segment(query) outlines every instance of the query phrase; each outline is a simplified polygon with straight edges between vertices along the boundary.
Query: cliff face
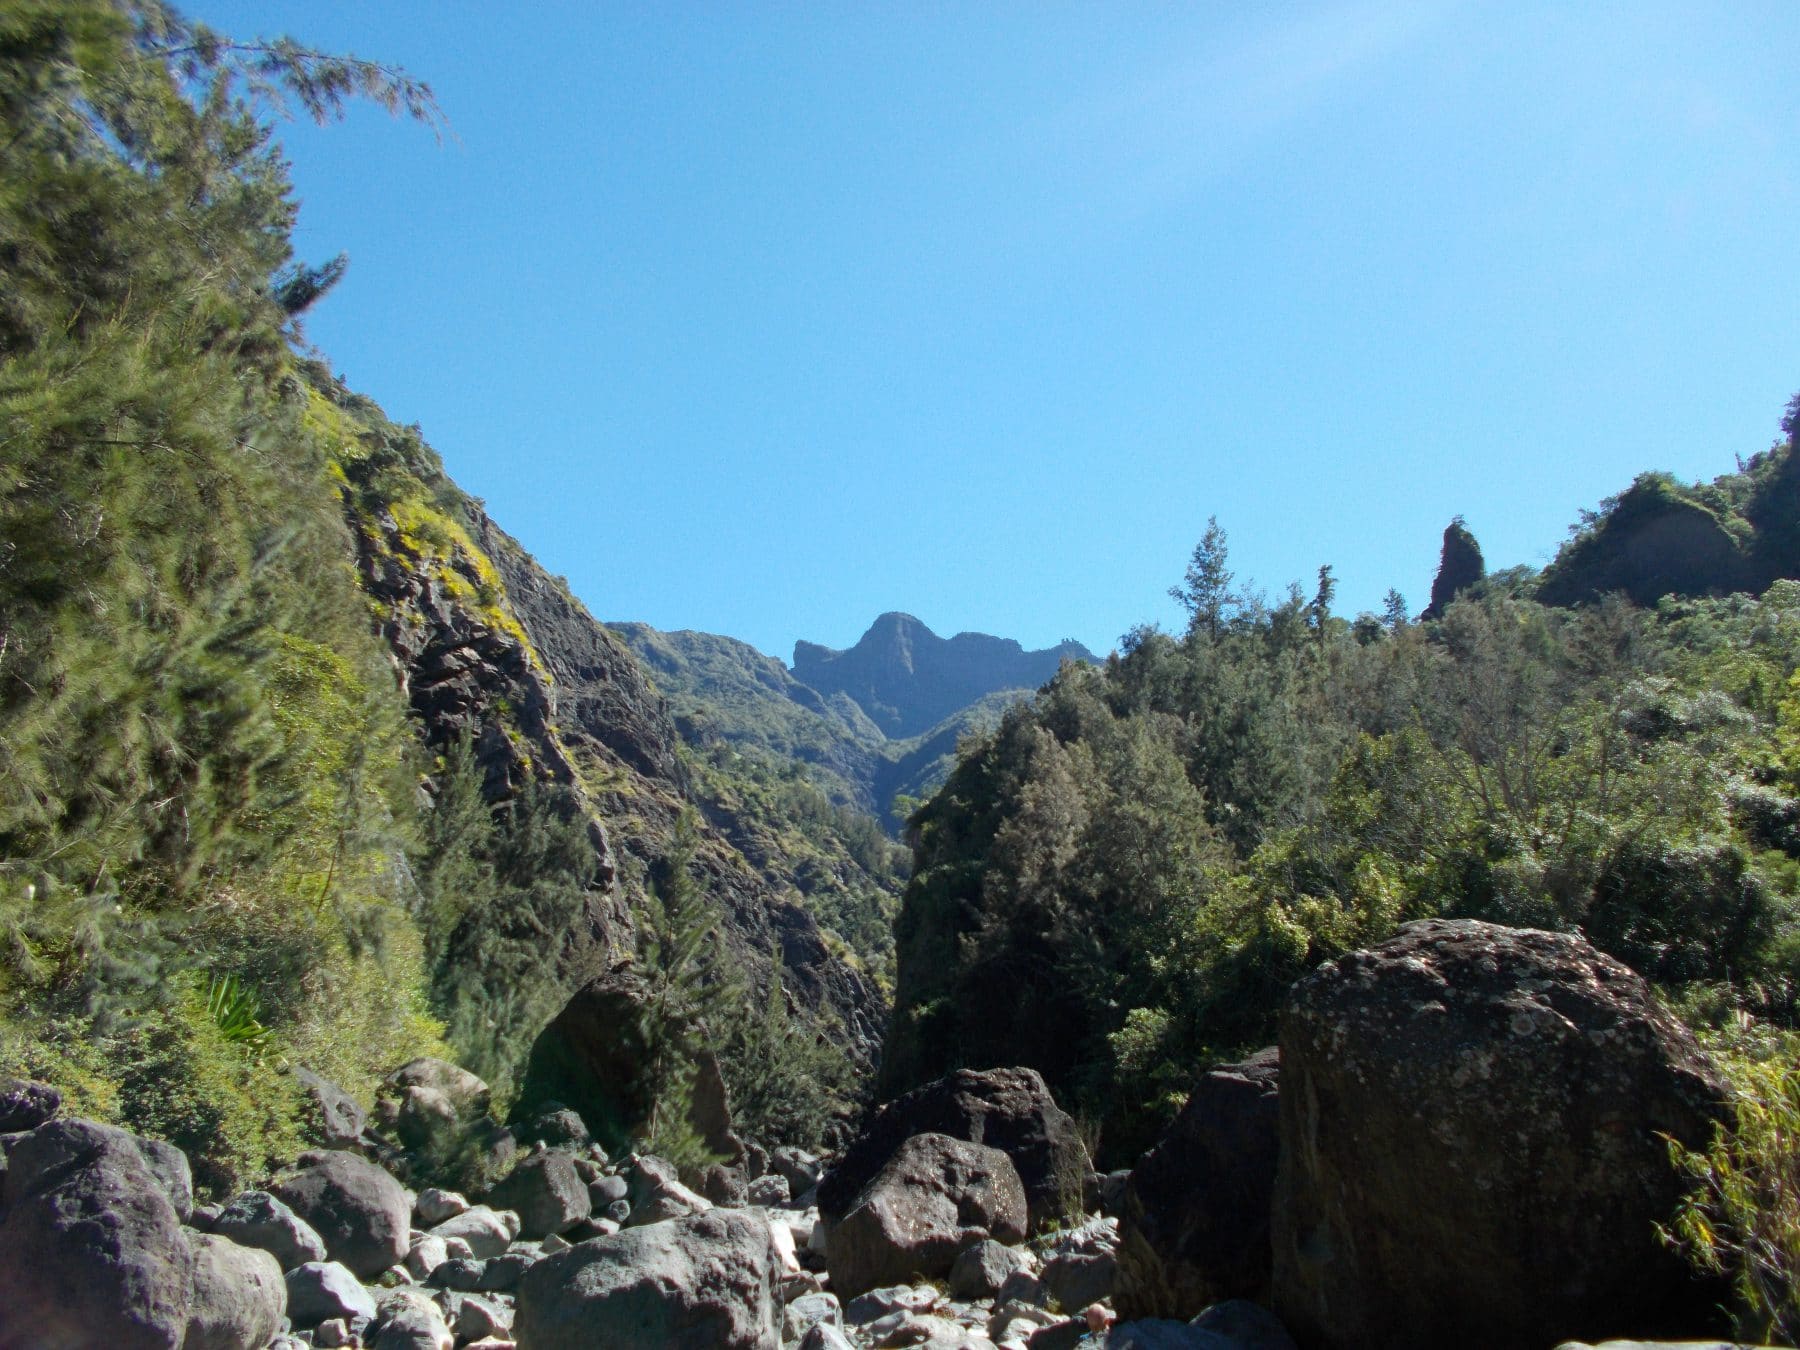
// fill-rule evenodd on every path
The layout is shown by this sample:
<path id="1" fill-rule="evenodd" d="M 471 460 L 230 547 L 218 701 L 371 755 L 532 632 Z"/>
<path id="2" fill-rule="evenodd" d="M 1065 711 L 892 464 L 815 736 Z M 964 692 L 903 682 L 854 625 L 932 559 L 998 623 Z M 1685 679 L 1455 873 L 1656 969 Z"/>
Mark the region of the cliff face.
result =
<path id="1" fill-rule="evenodd" d="M 879 617 L 854 647 L 840 651 L 805 641 L 796 643 L 793 666 L 794 677 L 822 694 L 847 694 L 890 739 L 906 738 L 922 734 L 987 695 L 1003 689 L 1035 689 L 1052 677 L 1063 660 L 1096 661 L 1082 644 L 1068 640 L 1051 649 L 1026 651 L 1014 640 L 965 632 L 944 640 L 913 616 L 892 611 Z"/>
<path id="2" fill-rule="evenodd" d="M 632 951 L 635 939 L 634 905 L 663 854 L 690 787 L 667 702 L 654 690 L 632 652 L 448 479 L 431 471 L 436 458 L 415 443 L 403 477 L 387 461 L 351 463 L 343 496 L 363 584 L 423 741 L 440 754 L 467 736 L 490 803 L 510 800 L 532 779 L 566 787 L 581 813 L 596 860 L 596 879 L 577 930 L 563 934 L 558 976 L 566 993 Z M 740 826 L 728 810 L 708 802 L 695 863 L 701 884 L 720 904 L 733 961 L 755 987 L 766 987 L 771 958 L 780 960 L 787 991 L 866 1066 L 877 1055 L 886 1017 L 885 1000 L 874 982 L 831 950 L 791 879 L 756 868 L 731 841 Z M 334 389 L 320 399 L 321 417 L 353 416 L 362 438 L 396 432 L 367 401 Z"/>

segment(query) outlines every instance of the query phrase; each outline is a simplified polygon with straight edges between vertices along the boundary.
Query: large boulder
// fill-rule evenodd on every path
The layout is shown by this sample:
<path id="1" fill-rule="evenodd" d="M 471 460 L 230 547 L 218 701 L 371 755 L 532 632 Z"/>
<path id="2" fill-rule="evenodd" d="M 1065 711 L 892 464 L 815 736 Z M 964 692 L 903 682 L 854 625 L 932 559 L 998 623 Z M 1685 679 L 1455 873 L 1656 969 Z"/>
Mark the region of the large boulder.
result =
<path id="1" fill-rule="evenodd" d="M 1000 1150 L 939 1134 L 922 1134 L 906 1140 L 872 1179 L 846 1215 L 832 1226 L 827 1257 L 833 1291 L 846 1300 L 876 1287 L 901 1283 L 916 1277 L 946 1278 L 962 1248 L 987 1239 L 1014 1244 L 1025 1238 L 1027 1219 L 1025 1192 L 1011 1159 Z"/>
<path id="2" fill-rule="evenodd" d="M 441 1153 L 459 1137 L 486 1122 L 490 1101 L 489 1086 L 477 1076 L 447 1061 L 427 1057 L 412 1060 L 389 1075 L 378 1087 L 373 1118 L 378 1127 L 408 1149 L 425 1153 Z"/>
<path id="3" fill-rule="evenodd" d="M 887 1103 L 869 1119 L 837 1164 L 819 1181 L 817 1199 L 821 1214 L 832 1222 L 844 1216 L 873 1177 L 906 1140 L 918 1134 L 935 1133 L 1001 1150 L 1010 1157 L 1026 1192 L 1031 1231 L 1040 1231 L 1080 1210 L 1093 1167 L 1072 1118 L 1057 1106 L 1038 1072 L 1027 1068 L 999 1068 L 986 1070 L 960 1070 Z"/>
<path id="4" fill-rule="evenodd" d="M 52 1119 L 61 1107 L 63 1094 L 51 1085 L 31 1080 L 7 1079 L 0 1081 L 0 1134 L 33 1130 Z"/>
<path id="5" fill-rule="evenodd" d="M 194 1258 L 174 1207 L 135 1138 L 122 1130 L 79 1119 L 53 1120 L 17 1139 L 9 1150 L 5 1210 L 0 1222 L 0 1347 L 4 1350 L 176 1350 L 185 1335 L 194 1286 Z"/>
<path id="6" fill-rule="evenodd" d="M 284 1275 L 275 1257 L 265 1250 L 242 1246 L 224 1237 L 192 1231 L 187 1237 L 195 1258 L 193 1289 L 182 1350 L 262 1350 L 283 1327 L 288 1307 Z"/>
<path id="7" fill-rule="evenodd" d="M 1271 1047 L 1241 1062 L 1220 1066 L 1201 1076 L 1183 1108 L 1154 1147 L 1139 1160 L 1126 1185 L 1122 1206 L 1115 1298 L 1122 1319 L 1188 1319 L 1223 1299 L 1267 1300 L 1271 1266 L 1270 1219 L 1279 1148 L 1279 1051 Z"/>
<path id="8" fill-rule="evenodd" d="M 349 1270 L 339 1262 L 306 1263 L 286 1273 L 284 1279 L 288 1301 L 288 1314 L 295 1328 L 308 1329 L 333 1319 L 373 1319 L 377 1310 L 374 1298 Z"/>
<path id="9" fill-rule="evenodd" d="M 504 1180 L 490 1190 L 485 1202 L 496 1210 L 514 1210 L 520 1217 L 519 1237 L 536 1241 L 566 1231 L 591 1215 L 591 1201 L 587 1185 L 580 1177 L 570 1154 L 552 1150 L 525 1156 Z"/>
<path id="10" fill-rule="evenodd" d="M 368 1117 L 356 1099 L 336 1084 L 300 1066 L 294 1070 L 294 1077 L 301 1090 L 305 1126 L 311 1139 L 326 1148 L 353 1148 L 360 1142 Z"/>
<path id="11" fill-rule="evenodd" d="M 626 968 L 602 973 L 578 991 L 534 1041 L 523 1077 L 515 1119 L 530 1120 L 552 1103 L 572 1108 L 608 1151 L 628 1150 L 634 1134 L 648 1119 L 655 1104 L 655 1089 L 649 1072 L 653 1057 L 644 1037 L 645 1010 L 652 995 L 647 981 Z M 744 1157 L 744 1145 L 732 1132 L 727 1093 L 716 1059 L 708 1050 L 698 1060 L 689 1120 L 711 1152 L 731 1162 Z"/>
<path id="12" fill-rule="evenodd" d="M 514 1333 L 520 1345 L 536 1350 L 587 1350 L 592 1346 L 658 1347 L 664 1350 L 777 1350 L 781 1343 L 781 1311 L 777 1254 L 766 1221 L 745 1212 L 716 1210 L 594 1239 L 538 1262 L 526 1273 L 518 1289 Z"/>
<path id="13" fill-rule="evenodd" d="M 244 1246 L 259 1248 L 270 1253 L 284 1272 L 303 1263 L 327 1260 L 326 1244 L 316 1231 L 287 1205 L 267 1192 L 254 1190 L 240 1194 L 222 1210 L 211 1226 L 211 1231 Z"/>
<path id="14" fill-rule="evenodd" d="M 343 1151 L 323 1151 L 302 1156 L 301 1170 L 278 1180 L 269 1191 L 312 1227 L 325 1243 L 330 1260 L 341 1263 L 361 1279 L 371 1279 L 405 1259 L 409 1246 L 411 1206 L 406 1192 L 390 1174 L 360 1157 Z"/>
<path id="15" fill-rule="evenodd" d="M 1685 1028 L 1663 1009 L 1639 976 L 1575 936 L 1466 921 L 1435 920 L 1404 925 L 1390 941 L 1322 966 L 1292 989 L 1281 1021 L 1281 1149 L 1273 1223 L 1273 1295 L 1276 1309 L 1302 1345 L 1325 1347 L 1539 1347 L 1611 1334 L 1664 1336 L 1716 1329 L 1722 1290 L 1699 1281 L 1656 1236 L 1677 1205 L 1682 1182 L 1669 1163 L 1666 1138 L 1701 1146 L 1725 1114 L 1725 1085 Z"/>

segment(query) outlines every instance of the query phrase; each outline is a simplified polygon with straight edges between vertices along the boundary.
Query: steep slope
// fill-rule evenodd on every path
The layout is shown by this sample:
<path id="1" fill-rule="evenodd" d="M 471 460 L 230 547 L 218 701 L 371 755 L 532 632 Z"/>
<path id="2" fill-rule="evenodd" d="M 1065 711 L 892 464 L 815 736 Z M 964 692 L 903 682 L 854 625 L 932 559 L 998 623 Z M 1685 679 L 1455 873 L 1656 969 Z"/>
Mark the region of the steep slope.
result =
<path id="1" fill-rule="evenodd" d="M 962 633 L 944 640 L 911 615 L 891 611 L 879 617 L 854 647 L 840 651 L 805 641 L 795 643 L 793 676 L 823 694 L 847 694 L 889 738 L 908 738 L 928 731 L 984 696 L 1002 689 L 1035 689 L 1053 676 L 1063 660 L 1096 661 L 1084 646 L 1069 639 L 1050 649 L 1027 652 L 1015 641 L 977 633 Z"/>

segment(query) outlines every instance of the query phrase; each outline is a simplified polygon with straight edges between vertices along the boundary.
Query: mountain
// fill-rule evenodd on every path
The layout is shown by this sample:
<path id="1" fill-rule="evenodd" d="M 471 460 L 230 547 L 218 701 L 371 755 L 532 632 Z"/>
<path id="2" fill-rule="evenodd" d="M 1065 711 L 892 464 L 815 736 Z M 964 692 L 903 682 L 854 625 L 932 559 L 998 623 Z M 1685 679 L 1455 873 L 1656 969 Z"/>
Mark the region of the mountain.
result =
<path id="1" fill-rule="evenodd" d="M 800 640 L 794 648 L 793 676 L 824 695 L 846 694 L 888 738 L 902 739 L 926 732 L 985 696 L 1004 689 L 1035 689 L 1050 679 L 1065 659 L 1096 663 L 1096 657 L 1079 643 L 1068 639 L 1052 648 L 1026 652 L 1017 641 L 969 632 L 942 639 L 912 615 L 891 611 L 880 616 L 852 648 L 840 651 Z"/>

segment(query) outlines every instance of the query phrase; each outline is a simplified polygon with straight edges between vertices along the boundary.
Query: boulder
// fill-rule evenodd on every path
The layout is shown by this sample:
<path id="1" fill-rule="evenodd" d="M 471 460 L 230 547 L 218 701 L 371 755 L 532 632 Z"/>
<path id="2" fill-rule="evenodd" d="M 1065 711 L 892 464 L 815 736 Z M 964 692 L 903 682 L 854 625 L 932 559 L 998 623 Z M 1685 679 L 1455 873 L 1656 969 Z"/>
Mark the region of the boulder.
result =
<path id="1" fill-rule="evenodd" d="M 872 1116 L 838 1162 L 817 1184 L 820 1213 L 833 1222 L 847 1213 L 870 1180 L 906 1140 L 922 1133 L 936 1133 L 1002 1150 L 1011 1158 L 1027 1197 L 1031 1231 L 1043 1231 L 1079 1209 L 1093 1167 L 1072 1119 L 1055 1104 L 1039 1073 L 1026 1067 L 983 1070 L 960 1070 L 890 1102 Z"/>
<path id="2" fill-rule="evenodd" d="M 510 1337 L 514 1318 L 512 1309 L 492 1298 L 471 1294 L 458 1297 L 453 1330 L 460 1341 L 477 1341 L 487 1337 Z"/>
<path id="3" fill-rule="evenodd" d="M 421 1192 L 414 1203 L 414 1213 L 420 1223 L 428 1227 L 445 1221 L 467 1212 L 471 1208 L 468 1200 L 458 1192 L 432 1187 Z"/>
<path id="4" fill-rule="evenodd" d="M 187 1237 L 194 1256 L 194 1282 L 182 1350 L 262 1350 L 283 1327 L 287 1312 L 287 1295 L 282 1270 L 273 1254 L 261 1248 L 242 1246 L 225 1237 L 192 1231 Z"/>
<path id="5" fill-rule="evenodd" d="M 10 1350 L 78 1350 L 99 1345 L 111 1350 L 175 1350 L 184 1338 L 193 1291 L 194 1256 L 161 1180 L 152 1172 L 138 1140 L 123 1130 L 79 1119 L 51 1120 L 15 1140 L 9 1150 L 5 1212 L 0 1221 L 0 1345 Z"/>
<path id="6" fill-rule="evenodd" d="M 992 1299 L 1015 1271 L 1034 1272 L 1037 1262 L 1028 1250 L 1017 1247 L 1010 1247 L 991 1239 L 985 1239 L 967 1247 L 957 1255 L 949 1274 L 949 1287 L 954 1296 L 967 1300 Z"/>
<path id="7" fill-rule="evenodd" d="M 747 1181 L 741 1168 L 725 1164 L 714 1164 L 708 1166 L 701 1172 L 699 1192 L 714 1205 L 729 1207 L 741 1207 L 748 1203 Z"/>
<path id="8" fill-rule="evenodd" d="M 1220 1066 L 1201 1076 L 1183 1108 L 1153 1148 L 1141 1158 L 1125 1184 L 1122 1208 L 1115 1305 L 1122 1319 L 1188 1319 L 1223 1299 L 1267 1300 L 1271 1266 L 1270 1219 L 1280 1138 L 1279 1051 L 1271 1047 L 1241 1062 Z"/>
<path id="9" fill-rule="evenodd" d="M 345 1149 L 357 1146 L 367 1123 L 367 1114 L 352 1096 L 334 1083 L 304 1068 L 296 1068 L 293 1072 L 305 1105 L 305 1125 L 309 1137 L 323 1148 Z"/>
<path id="10" fill-rule="evenodd" d="M 1665 1010 L 1638 975 L 1575 936 L 1466 921 L 1434 920 L 1404 925 L 1389 941 L 1322 966 L 1291 989 L 1281 1022 L 1280 1154 L 1272 1236 L 1274 1307 L 1299 1341 L 1322 1347 L 1538 1347 L 1605 1334 L 1668 1336 L 1717 1330 L 1722 1289 L 1699 1280 L 1655 1234 L 1676 1208 L 1682 1187 L 1664 1137 L 1703 1146 L 1726 1113 L 1725 1085 L 1685 1028 Z"/>
<path id="11" fill-rule="evenodd" d="M 621 1222 L 630 1228 L 662 1222 L 669 1219 L 704 1212 L 712 1207 L 710 1202 L 681 1183 L 673 1165 L 653 1155 L 643 1155 L 635 1160 L 626 1175 L 629 1210 Z"/>
<path id="12" fill-rule="evenodd" d="M 442 1311 L 428 1295 L 418 1289 L 404 1288 L 386 1293 L 378 1303 L 376 1317 L 364 1335 L 364 1344 L 371 1350 L 453 1350 L 454 1337 Z"/>
<path id="13" fill-rule="evenodd" d="M 284 1272 L 304 1263 L 327 1260 L 325 1242 L 314 1229 L 283 1202 L 266 1191 L 248 1191 L 237 1196 L 219 1213 L 210 1230 L 244 1246 L 258 1248 L 270 1253 Z"/>
<path id="14" fill-rule="evenodd" d="M 133 1136 L 148 1169 L 155 1178 L 183 1225 L 190 1220 L 194 1208 L 194 1186 L 189 1160 L 181 1149 L 165 1141 L 139 1136 Z"/>
<path id="15" fill-rule="evenodd" d="M 749 1183 L 746 1189 L 746 1196 L 749 1203 L 764 1207 L 776 1207 L 788 1205 L 793 1198 L 789 1183 L 784 1176 L 770 1173 L 757 1178 Z"/>
<path id="16" fill-rule="evenodd" d="M 962 1247 L 988 1238 L 1011 1244 L 1024 1239 L 1028 1212 L 1024 1190 L 1011 1159 L 1000 1150 L 929 1132 L 906 1140 L 864 1188 L 851 1210 L 832 1226 L 828 1257 L 832 1288 L 844 1299 L 916 1276 L 946 1277 Z"/>
<path id="17" fill-rule="evenodd" d="M 360 1278 L 371 1279 L 405 1259 L 409 1246 L 411 1204 L 406 1192 L 388 1172 L 353 1154 L 335 1150 L 302 1155 L 301 1170 L 278 1180 L 269 1190 L 315 1230 L 325 1243 L 330 1260 L 341 1263 Z"/>
<path id="18" fill-rule="evenodd" d="M 486 1121 L 491 1097 L 487 1084 L 473 1074 L 447 1061 L 426 1057 L 410 1061 L 384 1079 L 377 1090 L 374 1118 L 376 1125 L 408 1149 L 427 1153 L 440 1151 L 461 1133 Z"/>
<path id="19" fill-rule="evenodd" d="M 565 1231 L 591 1215 L 591 1202 L 587 1186 L 580 1177 L 569 1154 L 553 1150 L 529 1155 L 519 1161 L 510 1174 L 487 1193 L 486 1202 L 496 1210 L 514 1210 L 520 1217 L 519 1235 L 537 1241 L 551 1234 Z"/>
<path id="20" fill-rule="evenodd" d="M 484 1259 L 502 1254 L 510 1244 L 515 1230 L 506 1222 L 505 1217 L 487 1205 L 475 1205 L 432 1227 L 429 1231 L 447 1242 L 458 1240 L 465 1242 L 474 1258 Z"/>
<path id="21" fill-rule="evenodd" d="M 522 1082 L 516 1119 L 532 1119 L 552 1104 L 573 1109 L 605 1148 L 615 1153 L 629 1148 L 634 1132 L 648 1120 L 656 1099 L 648 1070 L 653 1058 L 644 1039 L 644 1011 L 651 995 L 649 984 L 629 969 L 614 969 L 595 978 L 576 993 L 533 1043 Z M 689 1119 L 711 1152 L 731 1163 L 743 1158 L 744 1146 L 731 1131 L 728 1100 L 716 1059 L 707 1051 L 697 1063 Z"/>
<path id="22" fill-rule="evenodd" d="M 377 1311 L 374 1299 L 347 1267 L 335 1261 L 305 1263 L 287 1272 L 284 1277 L 287 1294 L 288 1316 L 295 1328 L 312 1328 L 332 1319 L 351 1321 L 372 1319 Z"/>
<path id="23" fill-rule="evenodd" d="M 770 1153 L 768 1168 L 786 1180 L 791 1194 L 796 1197 L 804 1195 L 817 1184 L 823 1171 L 823 1166 L 817 1156 L 806 1150 L 795 1146 L 779 1146 Z"/>
<path id="24" fill-rule="evenodd" d="M 411 1238 L 409 1251 L 403 1266 L 416 1280 L 425 1281 L 435 1269 L 450 1258 L 447 1243 L 443 1238 L 431 1233 L 413 1233 Z"/>
<path id="25" fill-rule="evenodd" d="M 829 1292 L 817 1291 L 806 1293 L 787 1301 L 783 1315 L 784 1341 L 798 1341 L 814 1326 L 822 1323 L 841 1329 L 843 1322 L 843 1312 L 837 1296 Z"/>
<path id="26" fill-rule="evenodd" d="M 716 1210 L 589 1241 L 537 1263 L 524 1277 L 518 1292 L 514 1331 L 520 1344 L 535 1350 L 582 1350 L 601 1345 L 663 1347 L 667 1350 L 777 1350 L 781 1343 L 781 1309 L 776 1290 L 776 1256 L 766 1222 L 742 1211 Z"/>
<path id="27" fill-rule="evenodd" d="M 52 1119 L 61 1108 L 62 1093 L 51 1085 L 31 1080 L 7 1079 L 0 1081 L 0 1133 L 13 1133 L 33 1130 Z"/>

